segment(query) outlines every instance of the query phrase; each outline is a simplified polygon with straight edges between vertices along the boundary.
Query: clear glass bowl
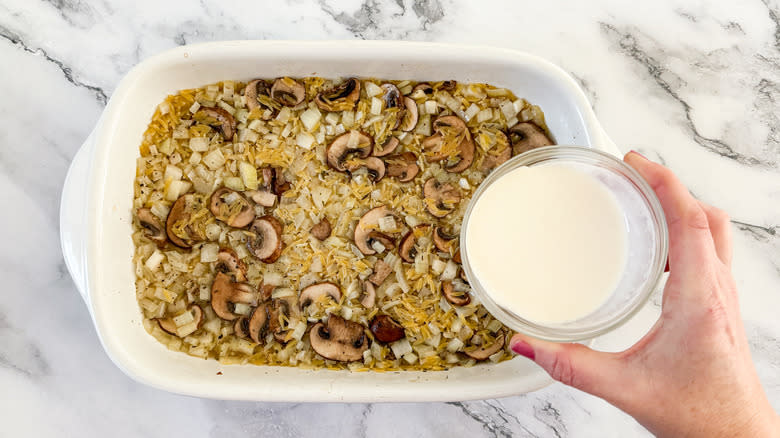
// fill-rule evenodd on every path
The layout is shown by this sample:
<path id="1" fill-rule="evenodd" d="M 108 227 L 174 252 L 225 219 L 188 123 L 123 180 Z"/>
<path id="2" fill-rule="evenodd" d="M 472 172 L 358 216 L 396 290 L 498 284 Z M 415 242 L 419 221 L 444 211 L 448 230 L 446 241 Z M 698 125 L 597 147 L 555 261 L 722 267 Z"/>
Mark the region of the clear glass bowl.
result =
<path id="1" fill-rule="evenodd" d="M 466 210 L 460 234 L 462 265 L 471 286 L 472 292 L 491 314 L 511 329 L 541 339 L 562 342 L 580 341 L 596 337 L 614 329 L 634 315 L 647 300 L 664 272 L 668 249 L 668 232 L 663 210 L 653 190 L 636 171 L 619 159 L 609 154 L 589 148 L 573 146 L 549 146 L 528 151 L 509 160 L 489 174 L 475 192 Z M 589 173 L 606 186 L 616 197 L 627 222 L 628 238 L 627 264 L 615 289 L 601 306 L 591 313 L 578 319 L 558 324 L 542 324 L 528 320 L 496 303 L 472 271 L 466 237 L 472 209 L 486 188 L 507 173 L 521 166 L 540 166 L 553 163 L 573 164 Z"/>

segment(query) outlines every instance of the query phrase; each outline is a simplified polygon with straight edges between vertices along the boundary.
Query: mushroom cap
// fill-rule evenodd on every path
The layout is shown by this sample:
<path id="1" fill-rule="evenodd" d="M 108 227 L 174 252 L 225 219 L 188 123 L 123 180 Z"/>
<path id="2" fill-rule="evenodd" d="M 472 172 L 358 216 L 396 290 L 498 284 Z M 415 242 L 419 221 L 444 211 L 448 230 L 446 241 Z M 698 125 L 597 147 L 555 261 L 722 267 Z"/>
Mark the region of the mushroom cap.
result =
<path id="1" fill-rule="evenodd" d="M 239 259 L 238 256 L 234 250 L 230 248 L 220 248 L 220 249 L 217 255 L 217 259 L 215 267 L 215 271 L 231 275 L 235 281 L 241 282 L 246 281 L 246 277 L 247 267 L 244 262 Z"/>
<path id="2" fill-rule="evenodd" d="M 321 322 L 314 325 L 310 331 L 310 343 L 315 352 L 327 359 L 338 361 L 347 362 L 361 360 L 363 356 L 363 352 L 369 348 L 369 340 L 365 333 L 365 329 L 361 324 L 346 320 L 335 314 L 331 314 L 326 325 Z"/>
<path id="3" fill-rule="evenodd" d="M 311 227 L 310 234 L 319 240 L 323 241 L 329 237 L 331 233 L 332 229 L 331 225 L 327 218 L 324 218 L 319 222 Z"/>
<path id="4" fill-rule="evenodd" d="M 378 157 L 383 157 L 392 153 L 400 145 L 400 141 L 396 136 L 391 136 L 379 147 L 375 144 L 373 151 L 373 156 Z"/>
<path id="5" fill-rule="evenodd" d="M 315 104 L 321 109 L 327 111 L 345 111 L 352 110 L 355 106 L 360 96 L 361 83 L 355 78 L 350 78 L 333 88 L 319 92 L 315 99 Z"/>
<path id="6" fill-rule="evenodd" d="M 456 291 L 452 282 L 450 281 L 444 281 L 441 285 L 442 289 L 442 293 L 447 301 L 454 305 L 459 306 L 467 305 L 471 302 L 471 298 L 469 292 L 464 292 Z"/>
<path id="7" fill-rule="evenodd" d="M 373 273 L 368 277 L 369 282 L 370 282 L 377 286 L 381 285 L 389 275 L 393 269 L 389 264 L 380 259 L 376 261 L 373 269 Z"/>
<path id="8" fill-rule="evenodd" d="M 256 301 L 255 293 L 251 286 L 245 283 L 233 282 L 229 276 L 223 273 L 218 272 L 215 277 L 212 287 L 212 293 L 211 304 L 214 311 L 220 318 L 230 321 L 237 319 L 240 316 L 233 313 L 234 303 L 254 304 Z"/>
<path id="9" fill-rule="evenodd" d="M 254 210 L 245 197 L 240 193 L 226 187 L 221 187 L 213 192 L 211 196 L 209 208 L 212 213 L 217 219 L 226 223 L 230 226 L 238 228 L 242 228 L 251 223 L 255 216 Z M 228 200 L 233 200 L 229 204 Z"/>
<path id="10" fill-rule="evenodd" d="M 158 218 L 153 214 L 149 208 L 139 208 L 136 213 L 138 219 L 141 226 L 145 228 L 144 236 L 156 243 L 158 247 L 164 247 L 167 237 L 166 229 Z"/>
<path id="11" fill-rule="evenodd" d="M 375 157 L 367 157 L 363 162 L 368 171 L 368 178 L 374 182 L 379 182 L 385 175 L 386 171 L 386 167 L 384 162 L 380 159 Z"/>
<path id="12" fill-rule="evenodd" d="M 381 342 L 388 343 L 397 341 L 405 337 L 405 332 L 402 326 L 389 316 L 384 314 L 378 314 L 370 321 L 370 329 L 376 339 Z"/>
<path id="13" fill-rule="evenodd" d="M 374 284 L 370 281 L 364 281 L 363 284 L 363 293 L 360 302 L 365 308 L 369 309 L 374 307 L 376 302 L 376 290 Z"/>
<path id="14" fill-rule="evenodd" d="M 237 128 L 237 123 L 232 114 L 222 108 L 216 107 L 202 107 L 193 115 L 193 119 L 202 123 L 212 126 L 219 125 L 221 134 L 225 141 L 232 141 Z"/>
<path id="15" fill-rule="evenodd" d="M 262 333 L 268 322 L 268 313 L 265 305 L 262 304 L 253 310 L 252 314 L 248 322 L 247 329 L 248 335 L 254 342 L 259 344 L 263 342 Z"/>
<path id="16" fill-rule="evenodd" d="M 298 81 L 288 77 L 282 77 L 275 80 L 271 88 L 270 94 L 271 98 L 283 105 L 292 107 L 297 105 L 304 101 L 306 94 L 304 85 Z"/>
<path id="17" fill-rule="evenodd" d="M 412 180 L 416 177 L 420 170 L 419 166 L 417 164 L 417 156 L 412 152 L 403 152 L 403 153 L 389 157 L 385 159 L 386 165 L 386 176 L 397 178 L 399 182 L 408 182 Z"/>
<path id="18" fill-rule="evenodd" d="M 441 183 L 431 176 L 425 183 L 423 187 L 423 193 L 427 210 L 435 217 L 440 218 L 445 216 L 454 210 L 456 205 L 460 200 L 460 193 L 455 187 L 448 183 Z"/>
<path id="19" fill-rule="evenodd" d="M 457 87 L 457 81 L 455 80 L 447 80 L 438 84 L 438 89 L 446 91 L 452 91 L 456 89 Z"/>
<path id="20" fill-rule="evenodd" d="M 250 238 L 247 242 L 247 246 L 250 252 L 264 263 L 274 263 L 279 257 L 283 248 L 282 237 L 282 232 L 283 228 L 280 222 L 274 216 L 266 215 L 259 218 L 255 219 L 248 231 L 255 233 L 255 238 Z"/>
<path id="21" fill-rule="evenodd" d="M 511 127 L 509 131 L 513 155 L 517 155 L 532 149 L 544 146 L 548 146 L 554 144 L 541 128 L 532 122 L 519 122 Z"/>
<path id="22" fill-rule="evenodd" d="M 262 79 L 254 79 L 245 85 L 244 94 L 245 102 L 250 111 L 256 110 L 264 106 L 273 110 L 277 109 L 272 106 L 275 102 L 272 103 L 270 96 L 270 88 L 267 82 Z M 257 98 L 260 96 L 264 96 L 263 101 Z"/>
<path id="23" fill-rule="evenodd" d="M 356 226 L 354 232 L 354 242 L 358 249 L 365 255 L 372 255 L 377 253 L 371 246 L 372 241 L 384 238 L 390 239 L 385 235 L 374 231 L 378 225 L 379 219 L 388 216 L 395 216 L 388 207 L 381 205 L 370 210 L 361 217 Z"/>
<path id="24" fill-rule="evenodd" d="M 503 148 L 500 152 L 496 153 L 489 151 L 485 154 L 482 162 L 478 169 L 482 172 L 486 173 L 491 171 L 502 164 L 510 159 L 512 154 L 512 148 L 508 146 Z"/>
<path id="25" fill-rule="evenodd" d="M 449 253 L 453 246 L 452 245 L 456 240 L 458 236 L 449 234 L 443 231 L 442 227 L 435 227 L 433 233 L 433 240 L 434 244 L 438 250 L 442 252 Z"/>
<path id="26" fill-rule="evenodd" d="M 419 116 L 418 111 L 417 105 L 415 101 L 409 97 L 403 97 L 403 101 L 405 110 L 403 120 L 399 128 L 403 131 L 408 132 L 413 130 L 417 125 Z"/>
<path id="27" fill-rule="evenodd" d="M 168 215 L 166 222 L 166 231 L 168 238 L 173 244 L 182 248 L 190 248 L 196 243 L 205 239 L 205 237 L 196 225 L 189 223 L 192 213 L 202 208 L 202 198 L 192 193 L 188 193 L 181 196 L 175 201 Z"/>
<path id="28" fill-rule="evenodd" d="M 476 360 L 484 360 L 501 350 L 504 347 L 506 338 L 506 333 L 502 328 L 497 335 L 495 341 L 489 345 L 480 347 L 474 346 L 468 347 L 463 351 L 466 355 Z"/>
<path id="29" fill-rule="evenodd" d="M 416 245 L 417 238 L 428 232 L 430 228 L 430 224 L 421 224 L 416 226 L 405 234 L 399 245 L 399 255 L 403 261 L 410 263 L 414 263 L 417 252 L 415 245 Z"/>
<path id="30" fill-rule="evenodd" d="M 324 282 L 320 283 L 316 283 L 308 286 L 301 291 L 299 298 L 299 304 L 301 309 L 304 309 L 314 302 L 318 301 L 321 297 L 330 296 L 333 300 L 333 301 L 338 303 L 341 297 L 341 293 L 339 287 L 333 283 L 329 282 Z"/>
<path id="31" fill-rule="evenodd" d="M 371 137 L 359 131 L 352 131 L 343 134 L 333 140 L 327 148 L 326 153 L 328 164 L 333 168 L 342 172 L 346 171 L 345 161 L 350 154 L 354 154 L 360 158 L 365 158 L 370 155 L 373 147 L 373 141 Z"/>

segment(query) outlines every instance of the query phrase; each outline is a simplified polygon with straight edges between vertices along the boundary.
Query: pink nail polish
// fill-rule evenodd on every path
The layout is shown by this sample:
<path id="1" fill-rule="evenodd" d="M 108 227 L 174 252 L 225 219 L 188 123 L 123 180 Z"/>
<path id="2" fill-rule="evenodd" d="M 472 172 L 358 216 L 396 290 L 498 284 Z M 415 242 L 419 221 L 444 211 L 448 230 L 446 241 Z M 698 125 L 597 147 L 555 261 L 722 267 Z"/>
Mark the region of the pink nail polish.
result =
<path id="1" fill-rule="evenodd" d="M 535 358 L 535 354 L 533 349 L 530 344 L 524 341 L 520 340 L 511 344 L 512 351 L 519 355 L 523 356 L 529 359 L 534 360 Z"/>
<path id="2" fill-rule="evenodd" d="M 631 153 L 635 154 L 639 156 L 645 160 L 649 160 L 645 156 L 637 151 L 632 149 L 629 153 Z"/>
<path id="3" fill-rule="evenodd" d="M 669 272 L 670 270 L 668 257 L 666 263 L 665 267 L 664 272 Z"/>

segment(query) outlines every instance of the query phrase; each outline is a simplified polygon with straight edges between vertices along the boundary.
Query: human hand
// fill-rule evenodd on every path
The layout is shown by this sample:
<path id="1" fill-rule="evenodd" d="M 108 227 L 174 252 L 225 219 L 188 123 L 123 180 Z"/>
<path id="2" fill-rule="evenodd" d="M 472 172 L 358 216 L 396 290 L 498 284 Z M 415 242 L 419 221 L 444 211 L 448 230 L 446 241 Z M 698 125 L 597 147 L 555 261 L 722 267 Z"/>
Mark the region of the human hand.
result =
<path id="1" fill-rule="evenodd" d="M 509 341 L 513 351 L 534 360 L 556 380 L 602 398 L 631 415 L 652 432 L 661 436 L 762 436 L 780 436 L 780 419 L 767 400 L 753 365 L 739 309 L 736 286 L 731 273 L 731 239 L 729 218 L 724 212 L 696 200 L 670 170 L 645 158 L 636 152 L 629 152 L 623 159 L 641 174 L 655 191 L 663 207 L 668 225 L 670 242 L 669 258 L 670 274 L 664 290 L 661 316 L 649 333 L 629 349 L 619 353 L 598 352 L 580 344 L 561 344 L 543 341 L 517 334 Z"/>

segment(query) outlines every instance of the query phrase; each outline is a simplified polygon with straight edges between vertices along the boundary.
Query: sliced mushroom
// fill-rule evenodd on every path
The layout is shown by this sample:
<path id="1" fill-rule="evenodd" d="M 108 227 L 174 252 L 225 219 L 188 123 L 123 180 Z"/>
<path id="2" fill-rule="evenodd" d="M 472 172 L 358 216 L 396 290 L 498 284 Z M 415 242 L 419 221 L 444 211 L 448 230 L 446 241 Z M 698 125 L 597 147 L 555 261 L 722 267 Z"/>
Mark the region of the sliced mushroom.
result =
<path id="1" fill-rule="evenodd" d="M 354 78 L 350 78 L 343 82 L 339 85 L 331 89 L 320 92 L 315 99 L 316 105 L 321 109 L 327 111 L 348 111 L 353 109 L 359 99 L 361 86 L 360 81 Z"/>
<path id="2" fill-rule="evenodd" d="M 458 274 L 461 280 L 467 284 L 469 283 L 469 281 L 466 274 L 464 269 L 461 267 L 459 270 Z"/>
<path id="3" fill-rule="evenodd" d="M 338 303 L 341 297 L 341 293 L 338 286 L 330 282 L 324 282 L 322 283 L 318 283 L 308 286 L 301 291 L 299 298 L 299 305 L 302 310 L 307 307 L 312 303 L 327 295 L 331 297 L 334 302 Z"/>
<path id="4" fill-rule="evenodd" d="M 452 257 L 452 260 L 456 263 L 462 263 L 461 254 L 460 248 L 456 248 Z"/>
<path id="5" fill-rule="evenodd" d="M 426 160 L 433 162 L 447 160 L 445 168 L 448 172 L 457 173 L 464 171 L 472 164 L 475 152 L 475 146 L 468 128 L 463 120 L 454 115 L 440 116 L 434 121 L 433 126 L 435 133 L 421 142 L 426 153 Z"/>
<path id="6" fill-rule="evenodd" d="M 347 170 L 346 161 L 350 155 L 354 155 L 360 158 L 367 158 L 371 153 L 373 145 L 373 141 L 371 137 L 358 131 L 351 131 L 336 138 L 328 147 L 326 153 L 328 164 L 335 169 L 343 172 Z"/>
<path id="7" fill-rule="evenodd" d="M 363 160 L 363 164 L 366 168 L 368 172 L 368 176 L 371 181 L 376 182 L 380 180 L 384 177 L 386 172 L 386 168 L 385 164 L 381 159 L 374 157 L 369 157 Z"/>
<path id="8" fill-rule="evenodd" d="M 236 320 L 239 316 L 233 312 L 235 303 L 242 303 L 252 305 L 256 303 L 256 297 L 254 291 L 251 286 L 245 283 L 237 282 L 233 282 L 229 276 L 223 273 L 218 272 L 215 277 L 212 287 L 211 296 L 211 304 L 214 311 L 220 318 L 230 321 Z"/>
<path id="9" fill-rule="evenodd" d="M 235 322 L 233 326 L 234 330 L 234 334 L 238 337 L 243 339 L 249 337 L 249 319 L 244 316 L 240 316 Z"/>
<path id="10" fill-rule="evenodd" d="M 486 152 L 478 169 L 484 173 L 488 173 L 511 158 L 512 153 L 512 149 L 508 138 L 504 132 L 499 130 L 495 131 L 487 130 L 477 135 L 477 140 L 480 145 Z"/>
<path id="11" fill-rule="evenodd" d="M 396 137 L 392 136 L 385 141 L 382 145 L 375 145 L 373 151 L 373 156 L 378 157 L 383 157 L 390 154 L 400 145 L 400 140 Z"/>
<path id="12" fill-rule="evenodd" d="M 442 252 L 449 253 L 452 248 L 452 244 L 456 241 L 458 235 L 452 235 L 445 232 L 443 230 L 441 227 L 436 227 L 433 232 L 433 240 L 434 244 L 438 250 Z"/>
<path id="13" fill-rule="evenodd" d="M 273 263 L 280 257 L 283 246 L 282 239 L 282 232 L 283 228 L 280 222 L 274 216 L 266 215 L 255 220 L 248 230 L 256 235 L 247 241 L 247 246 L 250 252 L 264 263 Z"/>
<path id="14" fill-rule="evenodd" d="M 355 228 L 354 235 L 354 240 L 356 247 L 364 254 L 369 256 L 377 253 L 372 247 L 373 241 L 380 241 L 386 248 L 391 246 L 386 244 L 389 239 L 392 243 L 391 237 L 376 231 L 380 219 L 389 216 L 394 216 L 393 212 L 385 206 L 378 206 L 365 213 L 358 222 Z"/>
<path id="15" fill-rule="evenodd" d="M 370 324 L 370 329 L 376 339 L 381 342 L 388 343 L 397 341 L 405 337 L 405 332 L 402 326 L 389 316 L 384 314 L 374 316 Z"/>
<path id="16" fill-rule="evenodd" d="M 199 122 L 212 126 L 218 125 L 222 136 L 227 141 L 232 141 L 237 128 L 237 123 L 234 117 L 229 112 L 222 108 L 216 107 L 202 107 L 193 115 L 193 119 Z"/>
<path id="17" fill-rule="evenodd" d="M 370 281 L 364 281 L 363 284 L 363 293 L 360 302 L 365 308 L 370 309 L 375 306 L 376 298 L 376 292 L 374 284 Z"/>
<path id="18" fill-rule="evenodd" d="M 416 245 L 417 239 L 427 233 L 430 229 L 430 225 L 426 224 L 422 224 L 416 226 L 405 235 L 401 240 L 399 246 L 399 255 L 403 261 L 410 263 L 414 263 L 417 252 Z"/>
<path id="19" fill-rule="evenodd" d="M 461 198 L 458 189 L 448 183 L 441 183 L 431 176 L 424 184 L 423 189 L 424 200 L 428 211 L 437 218 L 441 218 L 452 212 Z"/>
<path id="20" fill-rule="evenodd" d="M 490 151 L 486 153 L 480 166 L 479 165 L 479 170 L 484 173 L 490 172 L 491 171 L 505 162 L 511 158 L 512 152 L 512 148 L 507 146 L 503 148 L 501 152 L 494 153 Z"/>
<path id="21" fill-rule="evenodd" d="M 464 353 L 468 356 L 476 360 L 484 360 L 488 358 L 499 351 L 504 348 L 506 338 L 506 334 L 504 330 L 500 330 L 496 337 L 495 341 L 489 345 L 485 346 L 471 346 L 464 349 Z"/>
<path id="22" fill-rule="evenodd" d="M 270 300 L 274 291 L 276 287 L 273 285 L 268 284 L 264 284 L 259 287 L 260 291 L 260 301 L 264 302 Z"/>
<path id="23" fill-rule="evenodd" d="M 145 228 L 144 236 L 156 243 L 157 246 L 162 248 L 167 240 L 167 236 L 165 228 L 157 217 L 153 214 L 149 208 L 139 208 L 136 213 L 141 226 Z"/>
<path id="24" fill-rule="evenodd" d="M 242 228 L 251 223 L 255 216 L 254 210 L 247 200 L 241 193 L 225 187 L 221 187 L 212 193 L 210 200 L 210 210 L 217 219 L 224 222 L 230 226 L 238 228 Z"/>
<path id="25" fill-rule="evenodd" d="M 403 108 L 403 102 L 402 95 L 398 88 L 394 84 L 386 83 L 380 86 L 384 91 L 382 98 L 385 104 L 385 108 Z"/>
<path id="26" fill-rule="evenodd" d="M 463 306 L 468 304 L 472 301 L 469 293 L 465 291 L 456 291 L 454 285 L 451 281 L 444 281 L 441 285 L 442 289 L 442 293 L 447 301 L 454 305 L 459 306 Z"/>
<path id="27" fill-rule="evenodd" d="M 329 237 L 331 233 L 332 229 L 331 225 L 327 218 L 323 218 L 320 222 L 314 225 L 310 230 L 310 234 L 319 240 L 323 241 Z"/>
<path id="28" fill-rule="evenodd" d="M 280 197 L 285 192 L 291 188 L 291 184 L 285 180 L 284 175 L 282 169 L 278 168 L 274 168 L 273 192 Z"/>
<path id="29" fill-rule="evenodd" d="M 408 132 L 413 130 L 416 126 L 418 122 L 418 110 L 417 105 L 415 101 L 409 97 L 403 97 L 403 101 L 405 109 L 401 125 L 398 127 L 403 131 Z"/>
<path id="30" fill-rule="evenodd" d="M 283 105 L 292 107 L 297 105 L 304 101 L 306 95 L 305 88 L 303 84 L 289 77 L 283 77 L 275 80 L 271 88 L 270 95 L 272 99 Z"/>
<path id="31" fill-rule="evenodd" d="M 264 107 L 274 111 L 278 108 L 278 103 L 272 100 L 270 96 L 270 88 L 266 80 L 259 79 L 254 79 L 245 85 L 244 94 L 244 99 L 246 104 L 250 111 L 261 109 Z"/>
<path id="32" fill-rule="evenodd" d="M 247 268 L 244 262 L 239 259 L 235 251 L 230 248 L 220 248 L 217 257 L 215 268 L 216 271 L 231 275 L 234 281 L 241 282 L 246 281 L 246 276 Z"/>
<path id="33" fill-rule="evenodd" d="M 290 332 L 291 321 L 299 315 L 298 309 L 294 302 L 294 297 L 285 297 L 273 299 L 268 310 L 268 328 L 272 333 L 275 339 L 281 343 L 285 343 L 289 340 L 288 336 Z"/>
<path id="34" fill-rule="evenodd" d="M 268 313 L 265 305 L 260 305 L 254 309 L 247 325 L 247 331 L 248 335 L 254 342 L 259 344 L 263 342 L 262 334 L 268 322 Z"/>
<path id="35" fill-rule="evenodd" d="M 392 267 L 387 263 L 380 259 L 376 261 L 373 269 L 373 273 L 368 277 L 369 282 L 370 282 L 377 286 L 381 285 L 389 275 L 392 271 Z"/>
<path id="36" fill-rule="evenodd" d="M 512 147 L 512 151 L 513 155 L 517 155 L 532 149 L 544 146 L 548 146 L 554 144 L 539 126 L 531 122 L 521 122 L 512 126 L 509 130 Z"/>
<path id="37" fill-rule="evenodd" d="M 386 158 L 386 172 L 387 176 L 397 178 L 401 182 L 408 182 L 412 180 L 416 177 L 420 170 L 419 166 L 417 164 L 417 156 L 411 152 L 403 152 L 403 153 Z"/>
<path id="38" fill-rule="evenodd" d="M 422 82 L 424 83 L 419 83 L 412 89 L 411 96 L 415 98 L 426 96 L 431 96 L 435 93 L 433 88 L 430 84 Z"/>
<path id="39" fill-rule="evenodd" d="M 383 233 L 376 231 L 371 231 L 368 236 L 368 240 L 369 246 L 374 247 L 374 243 L 377 242 L 383 246 L 386 250 L 391 249 L 395 247 L 395 240 L 391 237 Z"/>
<path id="40" fill-rule="evenodd" d="M 177 327 L 173 317 L 163 318 L 158 318 L 157 321 L 160 328 L 167 333 L 180 337 L 185 337 L 195 332 L 203 323 L 205 319 L 203 311 L 199 305 L 192 305 L 184 312 L 190 312 L 192 316 L 192 321 Z"/>
<path id="41" fill-rule="evenodd" d="M 196 243 L 205 240 L 205 233 L 201 226 L 202 224 L 192 221 L 192 214 L 199 211 L 203 208 L 203 197 L 191 193 L 180 196 L 174 203 L 168 215 L 166 222 L 166 232 L 169 239 L 174 245 L 184 248 L 190 248 Z"/>
<path id="42" fill-rule="evenodd" d="M 454 91 L 457 87 L 457 81 L 453 80 L 447 80 L 440 83 L 438 88 L 441 90 L 448 91 Z"/>
<path id="43" fill-rule="evenodd" d="M 369 341 L 365 333 L 365 329 L 361 324 L 346 320 L 335 314 L 331 314 L 326 325 L 321 322 L 314 325 L 310 332 L 310 343 L 315 352 L 327 359 L 338 361 L 347 362 L 361 360 L 363 356 L 363 352 L 369 348 Z"/>

